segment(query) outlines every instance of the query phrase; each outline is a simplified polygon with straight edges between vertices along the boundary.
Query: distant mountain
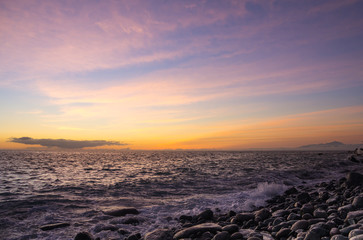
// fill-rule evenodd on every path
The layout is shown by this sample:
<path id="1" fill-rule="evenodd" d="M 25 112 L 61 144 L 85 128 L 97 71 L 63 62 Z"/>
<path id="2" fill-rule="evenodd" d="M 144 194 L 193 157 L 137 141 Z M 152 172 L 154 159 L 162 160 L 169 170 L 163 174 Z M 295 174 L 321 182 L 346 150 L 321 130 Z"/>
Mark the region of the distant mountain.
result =
<path id="1" fill-rule="evenodd" d="M 298 147 L 298 149 L 305 150 L 353 150 L 361 145 L 359 144 L 345 144 L 341 142 L 335 141 L 327 143 L 314 144 L 306 145 Z"/>

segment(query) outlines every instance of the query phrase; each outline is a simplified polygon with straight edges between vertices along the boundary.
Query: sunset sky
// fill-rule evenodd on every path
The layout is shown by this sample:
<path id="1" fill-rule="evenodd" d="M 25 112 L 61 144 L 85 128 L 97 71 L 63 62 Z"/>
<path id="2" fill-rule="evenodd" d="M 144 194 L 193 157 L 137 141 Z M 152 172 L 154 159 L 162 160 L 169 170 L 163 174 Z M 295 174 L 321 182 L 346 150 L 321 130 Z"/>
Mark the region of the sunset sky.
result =
<path id="1" fill-rule="evenodd" d="M 276 1 L 272 0 L 194 1 L 126 1 L 92 0 L 82 1 L 62 0 L 56 1 L 0 0 L 0 149 L 38 147 L 45 141 L 66 141 L 73 143 L 88 142 L 89 146 L 102 148 L 159 149 L 220 149 L 233 150 L 262 147 L 267 148 L 294 147 L 305 144 L 341 141 L 348 144 L 362 143 L 363 136 L 363 1 L 345 0 Z"/>

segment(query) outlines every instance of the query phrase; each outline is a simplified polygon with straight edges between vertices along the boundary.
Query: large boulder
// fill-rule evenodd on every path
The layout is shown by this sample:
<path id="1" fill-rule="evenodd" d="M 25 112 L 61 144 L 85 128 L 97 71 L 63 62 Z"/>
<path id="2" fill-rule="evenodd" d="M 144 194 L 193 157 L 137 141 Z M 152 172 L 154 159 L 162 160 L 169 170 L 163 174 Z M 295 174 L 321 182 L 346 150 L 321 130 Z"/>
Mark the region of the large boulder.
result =
<path id="1" fill-rule="evenodd" d="M 346 179 L 346 184 L 348 187 L 351 186 L 356 186 L 363 185 L 363 175 L 359 173 L 353 172 L 349 172 L 351 173 L 348 173 L 346 178 L 347 180 Z"/>

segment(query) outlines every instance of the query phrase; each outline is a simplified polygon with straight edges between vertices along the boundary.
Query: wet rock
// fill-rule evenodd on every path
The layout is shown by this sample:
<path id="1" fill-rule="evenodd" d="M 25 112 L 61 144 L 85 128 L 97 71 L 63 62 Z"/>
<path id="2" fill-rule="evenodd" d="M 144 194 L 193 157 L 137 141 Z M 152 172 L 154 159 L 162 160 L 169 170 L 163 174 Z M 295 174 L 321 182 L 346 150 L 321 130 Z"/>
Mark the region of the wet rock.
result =
<path id="1" fill-rule="evenodd" d="M 230 235 L 227 231 L 223 231 L 219 233 L 214 236 L 212 240 L 228 240 L 230 239 Z"/>
<path id="2" fill-rule="evenodd" d="M 214 215 L 212 210 L 208 209 L 200 213 L 197 217 L 198 220 L 212 220 Z"/>
<path id="3" fill-rule="evenodd" d="M 203 240 L 211 240 L 212 239 L 214 235 L 211 233 L 207 231 L 208 232 L 204 232 L 201 237 L 200 239 Z"/>
<path id="4" fill-rule="evenodd" d="M 173 232 L 171 230 L 165 229 L 157 229 L 153 231 L 146 234 L 144 238 L 144 240 L 172 240 L 173 238 Z"/>
<path id="5" fill-rule="evenodd" d="M 328 214 L 326 213 L 327 212 L 321 209 L 317 209 L 313 212 L 313 216 L 316 218 L 327 218 L 328 216 Z"/>
<path id="6" fill-rule="evenodd" d="M 240 213 L 238 214 L 237 214 L 235 218 L 238 222 L 242 223 L 246 221 L 248 221 L 252 219 L 254 219 L 255 215 L 252 213 Z"/>
<path id="7" fill-rule="evenodd" d="M 346 217 L 348 212 L 352 211 L 354 207 L 353 206 L 352 204 L 349 204 L 342 206 L 338 208 L 338 212 L 340 217 L 344 218 Z"/>
<path id="8" fill-rule="evenodd" d="M 333 235 L 335 236 L 331 237 L 331 240 L 348 240 L 348 238 L 342 235 Z"/>
<path id="9" fill-rule="evenodd" d="M 301 211 L 304 215 L 306 213 L 313 214 L 314 208 L 311 204 L 305 204 L 301 207 Z"/>
<path id="10" fill-rule="evenodd" d="M 281 229 L 276 233 L 276 237 L 279 238 L 288 237 L 291 232 L 292 231 L 288 228 L 283 228 Z"/>
<path id="11" fill-rule="evenodd" d="M 309 225 L 308 221 L 306 220 L 300 220 L 298 221 L 292 225 L 291 230 L 293 231 L 297 231 L 295 230 L 301 229 L 305 230 L 308 229 Z"/>
<path id="12" fill-rule="evenodd" d="M 340 234 L 340 232 L 338 228 L 332 228 L 330 231 L 329 235 L 332 236 Z"/>
<path id="13" fill-rule="evenodd" d="M 46 231 L 52 230 L 58 228 L 62 228 L 70 226 L 70 224 L 68 223 L 57 223 L 53 224 L 50 224 L 44 225 L 40 227 L 41 230 Z"/>
<path id="14" fill-rule="evenodd" d="M 302 219 L 308 220 L 313 218 L 313 217 L 310 213 L 306 213 L 302 215 Z"/>
<path id="15" fill-rule="evenodd" d="M 321 222 L 323 222 L 327 221 L 323 218 L 315 218 L 313 219 L 309 219 L 308 221 L 310 226 L 311 225 Z"/>
<path id="16" fill-rule="evenodd" d="M 193 234 L 198 233 L 209 231 L 214 232 L 223 230 L 222 229 L 222 227 L 214 223 L 205 223 L 197 225 L 181 230 L 174 235 L 174 239 L 188 238 L 189 236 Z"/>
<path id="17" fill-rule="evenodd" d="M 294 187 L 293 187 L 289 189 L 284 192 L 285 195 L 290 195 L 299 193 L 298 192 L 298 190 Z"/>
<path id="18" fill-rule="evenodd" d="M 257 222 L 262 221 L 270 217 L 271 215 L 271 213 L 266 209 L 264 208 L 255 212 L 255 221 Z"/>
<path id="19" fill-rule="evenodd" d="M 355 229 L 351 231 L 350 231 L 348 235 L 349 240 L 350 239 L 356 236 L 361 235 L 363 236 L 363 229 Z"/>
<path id="20" fill-rule="evenodd" d="M 328 192 L 320 192 L 319 195 L 319 200 L 320 198 L 323 202 L 324 201 L 328 200 L 330 196 Z"/>
<path id="21" fill-rule="evenodd" d="M 346 179 L 346 184 L 348 187 L 353 186 L 363 185 L 363 175 L 360 174 L 355 172 L 351 172 L 347 174 L 346 178 L 347 180 Z"/>
<path id="22" fill-rule="evenodd" d="M 243 234 L 239 232 L 236 232 L 232 234 L 230 238 L 230 240 L 239 240 L 243 239 Z"/>
<path id="23" fill-rule="evenodd" d="M 310 230 L 309 230 L 306 235 L 304 239 L 305 240 L 320 240 L 323 235 L 322 234 L 320 231 L 322 230 L 320 229 L 315 228 Z"/>
<path id="24" fill-rule="evenodd" d="M 286 221 L 285 220 L 285 219 L 281 217 L 279 217 L 273 220 L 275 221 L 272 222 L 272 226 L 276 226 L 281 223 Z"/>
<path id="25" fill-rule="evenodd" d="M 287 218 L 287 220 L 297 220 L 301 219 L 300 215 L 299 215 L 295 213 L 290 213 Z"/>
<path id="26" fill-rule="evenodd" d="M 363 217 L 363 210 L 359 210 L 355 211 L 352 211 L 347 214 L 345 221 L 349 221 L 351 219 L 357 221 L 361 220 Z"/>
<path id="27" fill-rule="evenodd" d="M 113 216 L 116 217 L 124 216 L 128 214 L 132 214 L 135 215 L 139 214 L 139 211 L 135 208 L 123 208 L 119 209 L 116 209 L 103 212 L 107 215 Z"/>
<path id="28" fill-rule="evenodd" d="M 297 198 L 297 201 L 301 202 L 303 204 L 309 202 L 311 199 L 311 197 L 309 193 L 305 192 L 298 194 L 296 198 Z"/>
<path id="29" fill-rule="evenodd" d="M 231 225 L 227 225 L 222 228 L 222 231 L 226 231 L 230 233 L 231 234 L 239 231 L 239 229 L 238 225 L 234 224 L 229 224 Z"/>
<path id="30" fill-rule="evenodd" d="M 290 213 L 290 211 L 283 209 L 279 209 L 281 210 L 274 211 L 272 214 L 273 217 L 284 217 L 289 215 Z"/>
<path id="31" fill-rule="evenodd" d="M 344 228 L 340 229 L 341 234 L 345 236 L 349 236 L 348 235 L 350 232 L 351 231 L 355 229 L 358 229 L 360 226 L 360 224 L 355 224 L 348 226 Z"/>
<path id="32" fill-rule="evenodd" d="M 352 240 L 363 240 L 363 235 L 358 235 L 356 236 L 355 236 L 349 239 Z"/>
<path id="33" fill-rule="evenodd" d="M 363 196 L 359 196 L 355 197 L 352 203 L 352 205 L 355 209 L 362 208 L 363 206 Z"/>
<path id="34" fill-rule="evenodd" d="M 87 232 L 81 232 L 79 233 L 75 236 L 74 240 L 94 240 L 93 236 L 89 233 Z"/>
<path id="35" fill-rule="evenodd" d="M 339 195 L 336 195 L 332 196 L 328 199 L 326 201 L 327 204 L 330 205 L 337 204 L 340 200 L 341 197 Z"/>

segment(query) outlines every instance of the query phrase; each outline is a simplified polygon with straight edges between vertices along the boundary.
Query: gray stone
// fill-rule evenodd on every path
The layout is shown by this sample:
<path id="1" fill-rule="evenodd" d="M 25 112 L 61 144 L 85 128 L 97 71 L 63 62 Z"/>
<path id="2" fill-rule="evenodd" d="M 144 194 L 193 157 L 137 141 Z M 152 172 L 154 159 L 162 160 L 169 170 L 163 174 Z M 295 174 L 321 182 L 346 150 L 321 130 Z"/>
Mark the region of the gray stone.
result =
<path id="1" fill-rule="evenodd" d="M 41 226 L 40 229 L 44 231 L 52 230 L 57 228 L 61 228 L 70 226 L 70 224 L 68 223 L 56 223 L 54 224 L 49 224 Z"/>
<path id="2" fill-rule="evenodd" d="M 107 215 L 108 215 L 116 217 L 123 216 L 128 215 L 126 214 L 131 214 L 135 215 L 139 214 L 139 211 L 135 208 L 121 208 L 119 209 L 114 209 L 106 211 L 103 212 Z"/>
<path id="3" fill-rule="evenodd" d="M 363 233 L 362 235 L 358 235 L 351 238 L 349 239 L 352 240 L 363 240 Z"/>
<path id="4" fill-rule="evenodd" d="M 317 218 L 327 218 L 328 216 L 325 210 L 320 209 L 316 209 L 313 214 L 314 217 Z"/>
<path id="5" fill-rule="evenodd" d="M 340 229 L 341 234 L 347 236 L 349 235 L 347 234 L 351 233 L 349 232 L 355 229 L 358 229 L 360 226 L 360 224 L 355 224 L 348 226 L 344 228 Z"/>
<path id="6" fill-rule="evenodd" d="M 327 204 L 331 205 L 336 204 L 340 201 L 341 197 L 339 195 L 336 195 L 332 196 L 328 199 L 326 201 Z"/>
<path id="7" fill-rule="evenodd" d="M 144 240 L 172 240 L 173 238 L 173 232 L 171 230 L 165 229 L 157 229 L 153 231 L 146 234 L 144 238 Z"/>
<path id="8" fill-rule="evenodd" d="M 191 235 L 195 233 L 201 232 L 212 231 L 212 232 L 221 231 L 222 229 L 222 227 L 214 223 L 205 223 L 197 225 L 181 230 L 174 235 L 174 239 L 188 238 Z"/>
<path id="9" fill-rule="evenodd" d="M 331 229 L 329 234 L 331 235 L 329 236 L 332 236 L 340 234 L 340 232 L 338 228 L 335 227 Z"/>
<path id="10" fill-rule="evenodd" d="M 343 217 L 344 218 L 346 217 L 347 213 L 353 210 L 354 208 L 352 204 L 349 204 L 342 206 L 338 208 L 338 211 L 339 215 Z"/>
<path id="11" fill-rule="evenodd" d="M 349 186 L 354 186 L 363 185 L 363 175 L 360 174 L 355 172 L 352 172 L 348 173 L 348 174 L 346 178 L 347 179 L 346 181 L 346 185 Z"/>
<path id="12" fill-rule="evenodd" d="M 310 201 L 311 199 L 311 197 L 309 193 L 305 192 L 298 194 L 297 197 L 297 201 L 301 202 L 302 203 L 306 203 Z"/>
<path id="13" fill-rule="evenodd" d="M 352 203 L 352 205 L 355 209 L 362 208 L 363 206 L 363 196 L 359 196 L 355 197 Z"/>
<path id="14" fill-rule="evenodd" d="M 342 235 L 333 235 L 335 236 L 331 237 L 331 240 L 348 240 L 348 238 Z"/>
<path id="15" fill-rule="evenodd" d="M 287 220 L 297 220 L 301 219 L 300 215 L 299 215 L 295 213 L 290 213 L 287 218 Z"/>
<path id="16" fill-rule="evenodd" d="M 201 220 L 201 219 L 205 220 L 209 220 L 213 219 L 213 217 L 214 215 L 212 210 L 208 209 L 200 213 L 197 217 L 197 219 Z"/>
<path id="17" fill-rule="evenodd" d="M 276 237 L 279 238 L 288 237 L 291 232 L 292 231 L 288 228 L 283 228 L 281 229 L 276 233 Z"/>
<path id="18" fill-rule="evenodd" d="M 272 216 L 275 217 L 281 217 L 288 216 L 290 213 L 290 211 L 282 209 L 278 210 L 272 213 Z"/>
<path id="19" fill-rule="evenodd" d="M 301 207 L 301 211 L 304 215 L 306 213 L 313 214 L 314 208 L 311 204 L 305 204 Z"/>
<path id="20" fill-rule="evenodd" d="M 94 240 L 93 236 L 89 233 L 87 232 L 81 232 L 79 233 L 75 236 L 74 240 Z"/>
<path id="21" fill-rule="evenodd" d="M 293 231 L 297 231 L 295 230 L 301 229 L 305 230 L 308 229 L 309 225 L 308 221 L 304 220 L 300 220 L 298 221 L 292 225 L 291 230 Z"/>
<path id="22" fill-rule="evenodd" d="M 309 233 L 308 231 L 305 237 L 304 240 L 320 240 L 321 238 L 317 233 L 309 231 Z"/>
<path id="23" fill-rule="evenodd" d="M 235 217 L 238 222 L 243 223 L 244 221 L 248 221 L 252 219 L 254 219 L 255 215 L 252 213 L 240 213 L 235 216 L 237 217 Z"/>
<path id="24" fill-rule="evenodd" d="M 285 219 L 281 217 L 279 217 L 273 220 L 275 221 L 272 222 L 272 226 L 276 226 L 281 223 L 286 221 L 285 220 Z"/>
<path id="25" fill-rule="evenodd" d="M 208 232 L 205 232 L 202 234 L 200 239 L 203 240 L 211 240 L 212 239 L 214 235 L 211 233 L 207 231 Z"/>
<path id="26" fill-rule="evenodd" d="M 271 215 L 271 213 L 266 209 L 264 208 L 255 212 L 255 221 L 257 222 L 262 221 L 270 217 Z"/>
<path id="27" fill-rule="evenodd" d="M 308 231 L 308 235 L 310 233 L 315 233 L 311 235 L 313 236 L 312 237 L 317 235 L 320 238 L 324 236 L 328 236 L 329 234 L 329 230 L 325 229 L 327 228 L 321 227 L 314 227 L 312 228 Z"/>
<path id="28" fill-rule="evenodd" d="M 302 215 L 302 219 L 308 220 L 313 218 L 313 217 L 310 213 L 306 213 Z"/>
<path id="29" fill-rule="evenodd" d="M 239 231 L 239 229 L 238 225 L 234 224 L 229 224 L 231 225 L 227 225 L 222 228 L 222 231 L 226 231 L 230 233 L 231 234 Z"/>
<path id="30" fill-rule="evenodd" d="M 219 233 L 214 236 L 212 240 L 228 240 L 230 239 L 230 235 L 227 231 L 223 231 Z"/>
<path id="31" fill-rule="evenodd" d="M 243 239 L 243 234 L 239 232 L 235 232 L 237 233 L 233 233 L 230 238 L 230 240 L 238 240 Z"/>
<path id="32" fill-rule="evenodd" d="M 354 221 L 358 221 L 362 219 L 363 219 L 363 210 L 359 210 L 355 211 L 352 211 L 347 214 L 345 221 L 347 221 L 351 219 L 356 220 Z"/>
<path id="33" fill-rule="evenodd" d="M 350 238 L 360 235 L 363 235 L 363 229 L 355 229 L 351 231 L 350 231 L 348 235 L 349 239 Z"/>

